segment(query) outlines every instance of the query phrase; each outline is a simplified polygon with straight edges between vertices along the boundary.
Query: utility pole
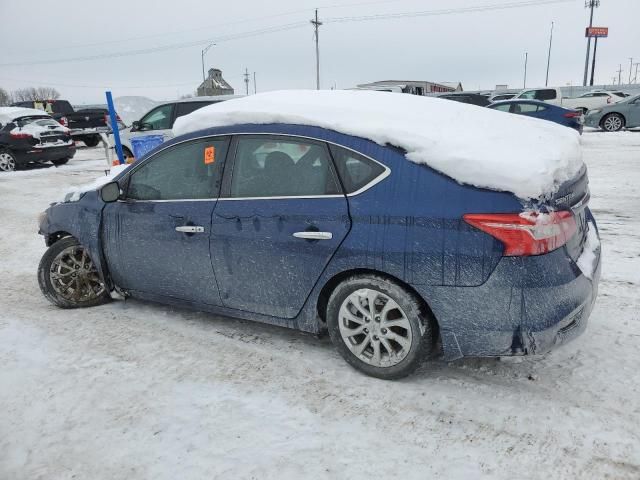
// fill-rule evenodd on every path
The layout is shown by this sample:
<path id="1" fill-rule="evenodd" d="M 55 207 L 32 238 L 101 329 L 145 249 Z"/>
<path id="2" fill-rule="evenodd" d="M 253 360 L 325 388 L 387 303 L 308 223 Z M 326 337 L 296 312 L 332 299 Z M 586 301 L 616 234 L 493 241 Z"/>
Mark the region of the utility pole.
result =
<path id="1" fill-rule="evenodd" d="M 314 31 L 316 54 L 316 89 L 319 90 L 320 88 L 319 55 L 319 26 L 323 25 L 318 19 L 318 9 L 315 9 L 315 19 L 310 21 L 314 27 Z"/>
<path id="2" fill-rule="evenodd" d="M 618 84 L 620 87 L 621 83 L 622 66 L 620 63 L 619 68 L 618 72 L 617 70 L 618 76 Z"/>
<path id="3" fill-rule="evenodd" d="M 549 43 L 548 58 L 546 75 L 546 79 L 545 86 L 548 86 L 549 75 L 550 63 L 552 47 L 553 35 L 554 26 L 554 22 L 552 22 L 551 25 L 551 30 Z"/>
<path id="4" fill-rule="evenodd" d="M 590 29 L 593 25 L 594 8 L 598 8 L 600 5 L 600 0 L 585 0 L 585 8 L 590 8 L 590 20 L 589 27 Z M 587 46 L 587 50 L 585 64 L 584 78 L 583 82 L 583 86 L 587 85 L 588 74 L 590 54 L 591 40 L 592 38 L 588 37 Z"/>
<path id="5" fill-rule="evenodd" d="M 212 47 L 216 45 L 215 43 L 211 43 L 204 49 L 201 52 L 202 67 L 203 83 L 204 83 L 206 79 L 205 72 L 204 57 L 208 50 Z"/>
<path id="6" fill-rule="evenodd" d="M 634 84 L 637 84 L 638 82 L 638 67 L 640 64 L 640 63 L 634 63 L 635 69 L 634 80 Z"/>
<path id="7" fill-rule="evenodd" d="M 254 70 L 253 75 L 254 92 L 255 95 L 257 93 L 256 78 L 256 73 Z"/>
<path id="8" fill-rule="evenodd" d="M 245 71 L 244 75 L 244 79 L 246 90 L 246 94 L 248 97 L 249 93 L 249 75 L 248 68 L 246 68 Z"/>
<path id="9" fill-rule="evenodd" d="M 629 80 L 629 85 L 631 85 L 633 65 L 634 64 L 633 60 L 635 60 L 631 57 L 629 57 L 630 59 L 630 63 Z"/>
<path id="10" fill-rule="evenodd" d="M 596 62 L 597 49 L 598 41 L 598 37 L 596 37 L 594 43 L 593 59 L 592 62 L 591 75 L 590 86 L 594 85 L 595 70 Z"/>
<path id="11" fill-rule="evenodd" d="M 523 88 L 526 88 L 527 72 L 528 56 L 528 52 L 525 52 L 525 56 L 524 71 L 524 80 L 523 84 L 524 84 Z"/>

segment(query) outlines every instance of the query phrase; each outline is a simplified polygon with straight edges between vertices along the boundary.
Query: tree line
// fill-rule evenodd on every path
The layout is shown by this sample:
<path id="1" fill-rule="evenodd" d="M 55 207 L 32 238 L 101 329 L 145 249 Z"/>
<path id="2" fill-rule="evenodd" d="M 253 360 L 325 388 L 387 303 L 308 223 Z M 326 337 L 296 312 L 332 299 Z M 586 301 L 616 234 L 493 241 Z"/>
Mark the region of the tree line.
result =
<path id="1" fill-rule="evenodd" d="M 28 87 L 10 91 L 8 91 L 0 87 L 0 106 L 7 106 L 17 102 L 28 101 L 58 99 L 60 98 L 60 94 L 54 87 Z"/>

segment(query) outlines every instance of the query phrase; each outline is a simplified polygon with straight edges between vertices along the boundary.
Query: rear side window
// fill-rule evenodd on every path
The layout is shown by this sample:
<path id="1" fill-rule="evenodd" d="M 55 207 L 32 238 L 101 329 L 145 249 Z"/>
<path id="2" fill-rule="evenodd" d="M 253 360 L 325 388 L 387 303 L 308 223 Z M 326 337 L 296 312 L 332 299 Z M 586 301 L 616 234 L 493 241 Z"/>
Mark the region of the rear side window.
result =
<path id="1" fill-rule="evenodd" d="M 552 89 L 543 89 L 537 91 L 535 97 L 536 99 L 541 100 L 543 101 L 556 99 L 556 90 Z"/>
<path id="2" fill-rule="evenodd" d="M 162 151 L 155 155 L 147 162 L 132 173 L 128 181 L 127 198 L 134 200 L 165 200 L 210 199 L 217 198 L 220 186 L 222 167 L 226 154 L 228 145 L 228 139 L 218 139 L 214 140 L 200 140 L 174 146 Z"/>
<path id="3" fill-rule="evenodd" d="M 216 102 L 187 102 L 183 103 L 176 103 L 176 118 L 186 115 L 203 107 L 211 104 Z"/>
<path id="4" fill-rule="evenodd" d="M 356 192 L 370 183 L 385 172 L 385 168 L 380 164 L 370 159 L 350 150 L 334 145 L 330 145 L 330 149 L 345 190 L 347 194 Z"/>

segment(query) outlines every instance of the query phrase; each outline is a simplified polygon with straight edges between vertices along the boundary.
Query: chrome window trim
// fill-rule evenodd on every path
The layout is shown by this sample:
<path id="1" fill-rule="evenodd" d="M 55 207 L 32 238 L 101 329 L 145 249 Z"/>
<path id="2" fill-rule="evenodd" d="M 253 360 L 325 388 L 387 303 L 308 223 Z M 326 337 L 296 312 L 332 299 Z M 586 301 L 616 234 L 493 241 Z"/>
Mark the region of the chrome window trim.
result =
<path id="1" fill-rule="evenodd" d="M 165 202 L 208 201 L 227 201 L 250 200 L 273 200 L 296 199 L 314 199 L 329 198 L 352 197 L 362 194 L 388 177 L 391 173 L 391 169 L 387 166 L 375 159 L 352 148 L 327 140 L 308 136 L 282 133 L 270 133 L 266 132 L 262 133 L 238 132 L 234 133 L 229 133 L 209 135 L 205 135 L 180 141 L 159 150 L 141 164 L 132 167 L 130 171 L 125 172 L 121 180 L 125 179 L 132 175 L 140 167 L 150 161 L 157 155 L 165 150 L 187 142 L 217 137 L 250 136 L 264 135 L 286 137 L 298 138 L 323 142 L 348 150 L 364 157 L 378 164 L 384 168 L 383 172 L 368 183 L 356 191 L 345 195 L 341 194 L 298 196 L 251 197 L 234 197 L 198 199 L 153 200 L 118 200 L 118 202 L 128 203 L 135 202 L 154 202 L 158 203 Z"/>

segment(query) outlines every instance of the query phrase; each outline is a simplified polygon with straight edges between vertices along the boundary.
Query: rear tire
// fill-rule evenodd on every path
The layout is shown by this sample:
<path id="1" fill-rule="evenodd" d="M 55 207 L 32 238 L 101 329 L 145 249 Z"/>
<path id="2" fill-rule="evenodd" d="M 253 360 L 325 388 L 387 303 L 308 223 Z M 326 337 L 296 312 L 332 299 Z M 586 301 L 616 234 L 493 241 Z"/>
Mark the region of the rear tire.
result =
<path id="1" fill-rule="evenodd" d="M 62 308 L 78 308 L 95 306 L 105 303 L 111 299 L 86 249 L 73 237 L 66 237 L 51 245 L 43 256 L 38 268 L 38 280 L 41 291 L 48 300 L 55 305 Z"/>
<path id="2" fill-rule="evenodd" d="M 51 163 L 55 166 L 60 166 L 66 164 L 71 159 L 67 158 L 62 159 L 52 160 L 51 159 Z"/>
<path id="3" fill-rule="evenodd" d="M 602 129 L 608 132 L 616 132 L 622 130 L 625 126 L 625 120 L 623 116 L 617 113 L 611 113 L 603 117 L 600 125 Z"/>
<path id="4" fill-rule="evenodd" d="M 9 150 L 3 149 L 5 150 L 0 150 L 0 172 L 11 172 L 16 170 L 17 166 L 17 162 L 15 157 Z"/>
<path id="5" fill-rule="evenodd" d="M 87 147 L 93 147 L 97 146 L 100 141 L 100 137 L 96 135 L 92 135 L 88 136 L 82 137 L 82 141 L 84 142 Z"/>
<path id="6" fill-rule="evenodd" d="M 336 287 L 329 298 L 326 315 L 329 334 L 334 345 L 343 358 L 353 367 L 368 375 L 387 380 L 399 379 L 412 373 L 434 349 L 434 320 L 421 306 L 415 296 L 396 283 L 375 275 L 357 275 L 344 281 Z"/>

